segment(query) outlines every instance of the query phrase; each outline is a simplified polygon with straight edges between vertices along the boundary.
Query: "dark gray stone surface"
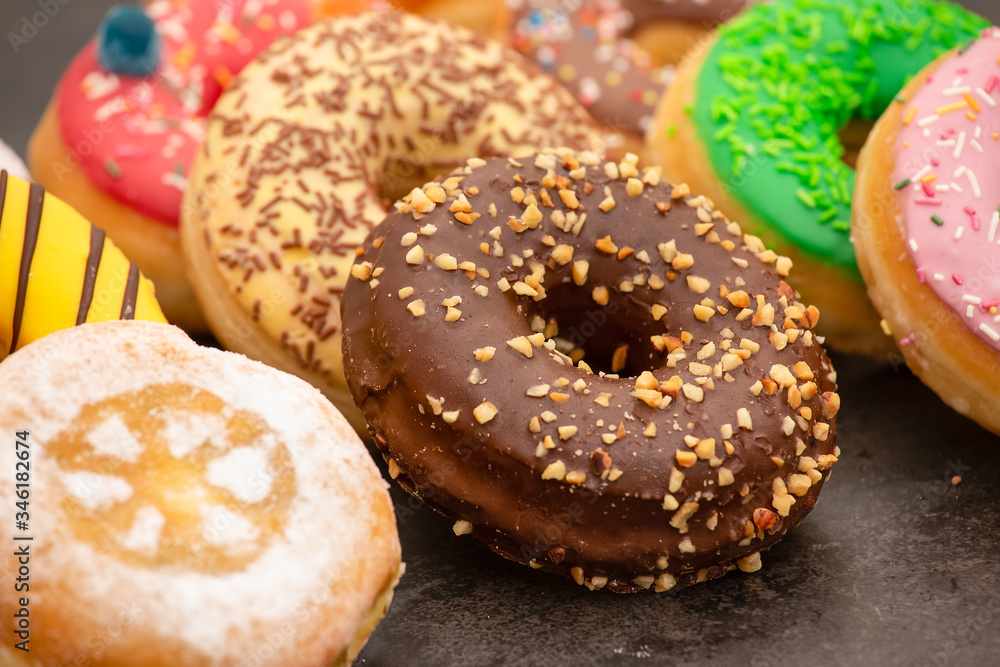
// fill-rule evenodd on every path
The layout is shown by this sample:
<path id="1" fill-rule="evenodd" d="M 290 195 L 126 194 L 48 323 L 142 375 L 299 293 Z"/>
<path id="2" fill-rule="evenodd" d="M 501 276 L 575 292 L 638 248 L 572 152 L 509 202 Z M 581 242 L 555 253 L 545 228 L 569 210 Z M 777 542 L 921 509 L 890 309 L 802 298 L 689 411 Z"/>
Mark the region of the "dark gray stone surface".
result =
<path id="1" fill-rule="evenodd" d="M 933 666 L 1000 665 L 1000 440 L 951 411 L 902 367 L 838 355 L 842 402 L 839 443 L 844 454 L 812 515 L 764 557 L 764 570 L 752 575 L 734 573 L 714 582 L 658 595 L 619 596 L 605 592 L 592 593 L 573 584 L 503 560 L 472 539 L 453 536 L 450 523 L 393 489 L 407 569 L 389 613 L 358 660 L 365 665 L 524 665 L 559 664 L 674 665 L 878 665 Z M 59 11 L 14 53 L 8 33 L 20 31 L 40 9 L 39 0 L 0 0 L 0 136 L 21 153 L 66 62 L 92 33 L 110 0 L 41 0 Z M 967 0 L 965 4 L 1000 22 L 1000 1 Z M 955 474 L 962 475 L 961 485 L 950 484 Z"/>

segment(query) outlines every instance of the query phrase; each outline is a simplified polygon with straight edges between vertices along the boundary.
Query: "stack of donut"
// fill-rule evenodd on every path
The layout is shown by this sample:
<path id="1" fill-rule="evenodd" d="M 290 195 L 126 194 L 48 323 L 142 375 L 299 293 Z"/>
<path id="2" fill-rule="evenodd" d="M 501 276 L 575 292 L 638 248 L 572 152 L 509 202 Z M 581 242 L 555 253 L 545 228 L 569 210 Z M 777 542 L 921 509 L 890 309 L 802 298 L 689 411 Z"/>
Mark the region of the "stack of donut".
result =
<path id="1" fill-rule="evenodd" d="M 514 53 L 463 28 L 395 11 L 368 14 L 320 23 L 266 51 L 235 78 L 211 112 L 204 141 L 194 163 L 183 209 L 182 242 L 190 277 L 213 332 L 226 347 L 299 375 L 322 389 L 362 432 L 365 423 L 352 402 L 343 377 L 340 298 L 357 248 L 384 217 L 390 202 L 475 155 L 489 157 L 527 154 L 546 144 L 600 149 L 601 129 L 563 88 Z M 445 196 L 434 190 L 434 201 Z"/>
<path id="2" fill-rule="evenodd" d="M 188 170 L 205 129 L 205 118 L 222 90 L 249 60 L 277 39 L 309 24 L 318 16 L 335 11 L 354 11 L 368 6 L 359 0 L 322 3 L 311 0 L 230 0 L 204 3 L 196 0 L 154 0 L 142 9 L 128 5 L 114 7 L 103 20 L 96 37 L 71 62 L 34 134 L 29 147 L 29 162 L 33 178 L 92 220 L 100 220 L 105 231 L 155 283 L 168 320 L 187 329 L 205 329 L 205 323 L 183 268 L 178 231 L 181 200 L 187 185 Z"/>
<path id="3" fill-rule="evenodd" d="M 893 347 L 878 325 L 880 319 L 867 298 L 849 235 L 855 175 L 841 137 L 858 133 L 853 123 L 870 123 L 891 104 L 904 83 L 937 56 L 976 37 L 989 22 L 949 2 L 915 0 L 905 9 L 877 0 L 776 0 L 755 5 L 721 28 L 718 38 L 684 64 L 659 106 L 652 138 L 667 176 L 711 197 L 723 212 L 742 223 L 796 263 L 797 285 L 806 299 L 817 304 L 825 314 L 819 331 L 839 350 L 879 356 Z"/>
<path id="4" fill-rule="evenodd" d="M 993 398 L 1000 389 L 1000 282 L 972 271 L 1000 241 L 996 180 L 999 30 L 949 4 L 919 0 L 902 16 L 878 0 L 775 0 L 748 8 L 684 64 L 666 96 L 658 100 L 680 52 L 752 3 L 747 0 L 608 0 L 463 3 L 429 0 L 411 4 L 507 38 L 513 50 L 468 29 L 394 10 L 352 14 L 384 3 L 361 0 L 155 0 L 144 8 L 115 8 L 67 72 L 31 143 L 32 172 L 108 233 L 35 185 L 0 170 L 0 386 L 32 374 L 31 390 L 0 393 L 0 425 L 51 463 L 39 472 L 37 527 L 63 546 L 38 554 L 48 576 L 32 613 L 57 630 L 38 643 L 38 660 L 206 664 L 248 659 L 313 665 L 350 663 L 384 613 L 403 565 L 386 485 L 354 432 L 369 433 L 397 483 L 503 556 L 596 590 L 657 592 L 761 567 L 761 554 L 807 516 L 839 457 L 837 377 L 822 344 L 873 354 L 889 340 L 872 334 L 880 317 L 915 371 L 952 405 L 1000 434 Z M 857 199 L 841 136 L 888 108 L 860 158 Z M 153 610 L 102 643 L 91 641 L 130 598 Z M 222 345 L 266 364 L 198 346 L 163 318 L 193 329 L 209 326 Z M 879 315 L 865 299 L 847 231 L 853 202 L 859 264 Z M 932 66 L 899 94 L 900 87 L 933 58 L 975 37 L 980 39 Z M 665 168 L 642 165 L 637 152 L 658 150 Z M 183 621 L 185 603 L 204 611 L 204 625 Z M 5 645 L 0 660 L 18 664 Z"/>

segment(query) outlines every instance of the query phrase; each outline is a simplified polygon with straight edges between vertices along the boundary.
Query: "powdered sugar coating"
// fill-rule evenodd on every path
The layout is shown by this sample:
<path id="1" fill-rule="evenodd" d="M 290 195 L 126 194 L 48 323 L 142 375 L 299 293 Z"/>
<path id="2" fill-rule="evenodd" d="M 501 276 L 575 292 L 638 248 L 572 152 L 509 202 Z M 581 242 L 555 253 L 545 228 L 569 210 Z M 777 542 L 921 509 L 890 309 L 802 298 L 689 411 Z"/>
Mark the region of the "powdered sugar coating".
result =
<path id="1" fill-rule="evenodd" d="M 48 336 L 13 355 L 0 366 L 0 386 L 23 385 L 31 390 L 0 393 L 0 427 L 9 433 L 30 429 L 32 471 L 32 529 L 38 536 L 33 564 L 47 575 L 54 604 L 62 604 L 75 626 L 54 640 L 60 651 L 84 649 L 94 629 L 115 621 L 119 601 L 137 600 L 142 610 L 116 642 L 120 649 L 157 641 L 164 657 L 174 648 L 191 657 L 187 664 L 229 664 L 244 657 L 272 630 L 285 638 L 274 654 L 294 656 L 296 664 L 327 664 L 347 645 L 381 590 L 393 579 L 399 566 L 399 546 L 385 484 L 356 434 L 320 393 L 300 380 L 234 354 L 198 347 L 177 328 L 145 322 L 111 322 L 87 325 Z M 130 466 L 84 450 L 70 460 L 64 456 L 56 437 L 85 420 L 93 405 L 170 382 L 219 397 L 229 412 L 255 416 L 273 435 L 251 445 L 234 446 L 173 424 L 166 431 L 188 458 L 211 459 L 203 479 L 161 479 L 153 469 L 142 487 L 121 487 Z M 159 554 L 178 512 L 190 510 L 202 520 L 187 538 L 192 549 L 216 546 L 241 566 L 207 571 L 171 554 Z M 140 503 L 127 530 L 113 535 L 122 553 L 99 547 L 90 532 L 110 529 L 88 514 L 129 502 Z M 268 539 L 260 539 L 260 520 L 246 505 L 260 498 L 287 507 L 283 523 Z M 294 482 L 271 486 L 257 465 L 267 451 L 282 447 Z M 221 487 L 241 500 L 223 507 L 199 501 L 197 491 Z M 0 495 L 13 496 L 12 477 L 0 482 Z M 139 434 L 147 457 L 151 455 L 150 434 Z M 60 576 L 74 600 L 61 600 Z M 70 617 L 74 607 L 90 610 L 86 618 Z M 169 408 L 147 417 L 170 420 Z M 0 538 L 10 540 L 11 525 L 3 527 Z M 43 601 L 46 583 L 39 581 L 38 599 Z"/>

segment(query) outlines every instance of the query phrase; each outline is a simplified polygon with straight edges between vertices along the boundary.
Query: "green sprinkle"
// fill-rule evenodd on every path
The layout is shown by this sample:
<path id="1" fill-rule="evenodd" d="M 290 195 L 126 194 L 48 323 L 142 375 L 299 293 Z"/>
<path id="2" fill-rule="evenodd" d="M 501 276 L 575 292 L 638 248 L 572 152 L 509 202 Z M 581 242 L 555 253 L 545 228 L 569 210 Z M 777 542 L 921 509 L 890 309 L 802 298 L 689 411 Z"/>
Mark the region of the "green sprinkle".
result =
<path id="1" fill-rule="evenodd" d="M 896 191 L 900 190 L 908 186 L 912 181 L 911 177 L 897 183 L 893 186 Z"/>
<path id="2" fill-rule="evenodd" d="M 811 195 L 804 189 L 800 187 L 796 191 L 796 195 L 799 200 L 806 206 L 811 209 L 816 208 L 816 202 L 815 198 Z"/>
<path id="3" fill-rule="evenodd" d="M 944 220 L 934 213 L 931 217 L 932 222 L 938 226 L 940 226 L 939 227 L 944 225 Z"/>
<path id="4" fill-rule="evenodd" d="M 121 177 L 121 169 L 119 165 L 110 157 L 105 159 L 104 166 L 109 175 L 113 178 L 117 179 Z"/>

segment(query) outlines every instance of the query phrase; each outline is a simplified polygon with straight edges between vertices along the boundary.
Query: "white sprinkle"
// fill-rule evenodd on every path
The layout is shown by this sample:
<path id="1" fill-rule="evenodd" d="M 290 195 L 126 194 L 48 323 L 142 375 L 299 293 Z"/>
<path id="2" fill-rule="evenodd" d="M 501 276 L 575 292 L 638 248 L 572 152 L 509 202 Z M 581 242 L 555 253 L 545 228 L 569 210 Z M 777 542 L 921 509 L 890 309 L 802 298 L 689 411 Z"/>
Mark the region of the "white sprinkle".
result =
<path id="1" fill-rule="evenodd" d="M 991 221 L 990 229 L 988 235 L 988 242 L 994 242 L 998 224 L 1000 224 L 1000 213 L 994 211 Z"/>
<path id="2" fill-rule="evenodd" d="M 977 139 L 981 138 L 982 132 L 982 127 L 978 125 L 977 125 L 974 132 L 974 137 Z"/>
<path id="3" fill-rule="evenodd" d="M 1000 323 L 1000 315 L 998 315 L 993 318 L 993 322 Z"/>
<path id="4" fill-rule="evenodd" d="M 937 282 L 942 282 L 944 281 L 944 277 L 943 275 L 939 273 L 935 273 L 934 275 L 933 273 L 933 280 Z"/>
<path id="5" fill-rule="evenodd" d="M 980 153 L 984 152 L 983 148 L 979 142 L 974 139 L 973 139 L 969 142 L 973 149 Z"/>
<path id="6" fill-rule="evenodd" d="M 971 319 L 973 317 L 975 309 L 973 305 L 968 305 L 967 307 L 966 316 Z"/>
<path id="7" fill-rule="evenodd" d="M 1000 335 L 993 329 L 985 323 L 981 323 L 979 327 L 980 330 L 989 337 L 992 341 L 996 342 L 1000 341 Z"/>
<path id="8" fill-rule="evenodd" d="M 978 305 L 982 303 L 982 299 L 973 295 L 965 294 L 962 298 L 963 301 L 969 304 Z"/>
<path id="9" fill-rule="evenodd" d="M 937 121 L 940 117 L 936 114 L 932 114 L 928 116 L 919 120 L 917 124 L 921 127 L 924 127 L 933 123 Z"/>
<path id="10" fill-rule="evenodd" d="M 943 90 L 942 94 L 946 96 L 957 95 L 961 95 L 970 92 L 971 88 L 968 86 L 960 86 Z"/>
<path id="11" fill-rule="evenodd" d="M 976 93 L 980 95 L 989 106 L 995 107 L 997 103 L 985 90 L 980 87 L 976 87 Z"/>
<path id="12" fill-rule="evenodd" d="M 966 131 L 961 131 L 958 138 L 957 144 L 953 153 L 953 157 L 957 159 L 961 157 L 962 151 L 963 151 L 966 138 Z"/>
<path id="13" fill-rule="evenodd" d="M 950 186 L 946 184 L 939 184 L 935 186 L 935 190 L 939 192 L 947 192 L 951 190 Z"/>
<path id="14" fill-rule="evenodd" d="M 954 240 L 956 240 L 957 241 L 961 239 L 964 231 L 964 227 L 963 226 L 959 226 L 956 231 L 954 235 Z"/>
<path id="15" fill-rule="evenodd" d="M 930 173 L 932 169 L 932 166 L 928 164 L 918 171 L 915 175 L 911 177 L 911 181 L 919 188 L 919 181 L 926 175 Z"/>
<path id="16" fill-rule="evenodd" d="M 958 192 L 959 193 L 963 193 L 963 189 L 957 184 L 953 182 L 950 186 L 952 191 Z"/>
<path id="17" fill-rule="evenodd" d="M 956 170 L 953 175 L 954 178 L 959 178 L 964 174 L 966 170 L 966 166 L 964 165 L 960 165 Z"/>
<path id="18" fill-rule="evenodd" d="M 956 87 L 960 85 L 962 81 L 962 77 L 961 76 L 957 76 L 953 81 L 952 86 Z"/>
<path id="19" fill-rule="evenodd" d="M 982 193 L 977 179 L 974 173 L 971 169 L 966 169 L 966 175 L 971 185 L 974 196 L 978 199 L 982 199 Z"/>
<path id="20" fill-rule="evenodd" d="M 915 240 L 911 238 L 909 241 L 909 245 L 911 249 L 912 252 L 917 252 L 918 248 L 917 244 Z"/>
<path id="21" fill-rule="evenodd" d="M 956 144 L 956 140 L 944 140 L 942 141 L 940 140 L 935 143 L 939 147 L 950 147 Z"/>

